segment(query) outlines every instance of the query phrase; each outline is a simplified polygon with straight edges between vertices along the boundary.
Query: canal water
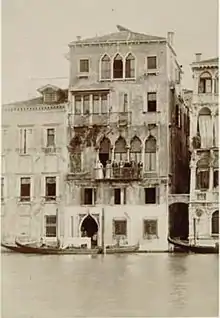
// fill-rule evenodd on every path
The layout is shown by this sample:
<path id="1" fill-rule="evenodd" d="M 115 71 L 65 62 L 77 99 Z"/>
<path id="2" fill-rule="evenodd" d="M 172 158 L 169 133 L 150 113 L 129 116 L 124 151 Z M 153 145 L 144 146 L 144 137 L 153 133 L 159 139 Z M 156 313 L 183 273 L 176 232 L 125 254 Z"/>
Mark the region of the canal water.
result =
<path id="1" fill-rule="evenodd" d="M 62 318 L 85 317 L 197 317 L 218 317 L 218 255 L 150 254 L 91 256 L 72 255 L 58 256 L 44 256 L 17 254 L 10 252 L 1 254 L 2 276 L 2 318 Z"/>

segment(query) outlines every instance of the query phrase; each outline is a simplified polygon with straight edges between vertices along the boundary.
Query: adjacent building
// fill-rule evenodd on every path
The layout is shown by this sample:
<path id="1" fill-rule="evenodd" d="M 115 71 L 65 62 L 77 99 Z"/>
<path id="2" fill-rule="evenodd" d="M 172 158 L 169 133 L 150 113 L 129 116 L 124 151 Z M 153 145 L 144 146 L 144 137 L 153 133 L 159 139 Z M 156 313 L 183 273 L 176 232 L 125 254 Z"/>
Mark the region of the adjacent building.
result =
<path id="1" fill-rule="evenodd" d="M 47 85 L 39 89 L 42 98 L 2 106 L 3 119 L 2 186 L 2 234 L 12 240 L 17 235 L 26 234 L 36 239 L 56 240 L 58 236 L 64 240 L 91 237 L 93 245 L 109 245 L 118 243 L 132 245 L 140 242 L 140 250 L 168 250 L 168 199 L 170 194 L 189 192 L 189 155 L 188 146 L 189 124 L 188 109 L 181 94 L 181 83 L 182 69 L 177 60 L 173 42 L 174 32 L 169 32 L 166 38 L 137 33 L 118 25 L 118 30 L 114 33 L 88 39 L 79 38 L 69 44 L 69 53 L 70 73 L 68 90 L 52 85 Z"/>
<path id="2" fill-rule="evenodd" d="M 218 88 L 219 90 L 218 71 L 218 58 L 214 58 L 206 60 L 202 60 L 200 53 L 197 53 L 195 61 L 191 64 L 193 75 L 194 85 L 190 116 L 190 132 L 191 160 L 190 167 L 191 171 L 190 194 L 189 219 L 189 239 L 193 241 L 195 239 L 204 244 L 211 241 L 215 242 L 219 236 L 219 129 Z"/>
<path id="3" fill-rule="evenodd" d="M 38 90 L 41 96 L 27 101 L 8 104 L 2 106 L 2 140 L 1 163 L 2 172 L 1 181 L 1 231 L 3 239 L 13 242 L 16 235 L 25 234 L 37 239 L 43 236 L 53 236 L 56 231 L 56 210 L 60 210 L 63 202 L 62 194 L 64 185 L 63 181 L 66 168 L 66 114 L 68 95 L 68 90 L 52 85 L 45 85 Z"/>

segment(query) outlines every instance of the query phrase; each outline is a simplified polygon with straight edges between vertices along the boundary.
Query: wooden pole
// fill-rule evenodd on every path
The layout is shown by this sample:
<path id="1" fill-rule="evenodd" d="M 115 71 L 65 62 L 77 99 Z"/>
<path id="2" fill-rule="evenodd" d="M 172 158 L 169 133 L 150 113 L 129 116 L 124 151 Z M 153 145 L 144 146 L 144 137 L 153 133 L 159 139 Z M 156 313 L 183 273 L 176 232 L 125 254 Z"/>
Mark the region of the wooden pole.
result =
<path id="1" fill-rule="evenodd" d="M 105 255 L 106 250 L 105 252 L 105 249 L 104 235 L 105 233 L 105 219 L 104 208 L 102 208 L 102 230 L 101 234 L 102 244 L 102 250 Z"/>

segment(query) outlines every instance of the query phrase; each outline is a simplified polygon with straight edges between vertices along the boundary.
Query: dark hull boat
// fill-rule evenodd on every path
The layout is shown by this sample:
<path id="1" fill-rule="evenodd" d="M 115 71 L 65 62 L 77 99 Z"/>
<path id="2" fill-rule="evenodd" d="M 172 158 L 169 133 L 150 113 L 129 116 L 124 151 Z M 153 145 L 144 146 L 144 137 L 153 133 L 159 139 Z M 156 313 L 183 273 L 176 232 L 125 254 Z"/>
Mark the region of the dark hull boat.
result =
<path id="1" fill-rule="evenodd" d="M 182 241 L 178 239 L 168 237 L 168 242 L 172 244 L 176 247 L 186 252 L 189 252 L 203 254 L 218 254 L 219 252 L 219 247 L 217 243 L 215 246 L 193 245 L 186 242 Z"/>
<path id="2" fill-rule="evenodd" d="M 24 253 L 40 254 L 47 255 L 63 255 L 74 254 L 89 255 L 93 255 L 101 253 L 101 249 L 99 248 L 88 249 L 88 248 L 69 247 L 64 249 L 56 247 L 51 247 L 43 246 L 39 247 L 32 245 L 27 245 L 22 243 L 17 240 L 15 242 L 18 248 L 22 248 L 25 252 Z"/>
<path id="3" fill-rule="evenodd" d="M 117 246 L 119 245 L 106 246 L 106 254 L 119 254 L 119 253 L 121 254 L 137 252 L 139 249 L 139 242 L 138 244 L 131 246 Z"/>
<path id="4" fill-rule="evenodd" d="M 27 245 L 24 245 L 24 247 L 19 247 L 19 246 L 15 244 L 3 243 L 1 241 L 1 245 L 2 247 L 7 249 L 8 250 L 19 253 L 23 253 L 30 254 L 30 253 L 27 249 Z"/>

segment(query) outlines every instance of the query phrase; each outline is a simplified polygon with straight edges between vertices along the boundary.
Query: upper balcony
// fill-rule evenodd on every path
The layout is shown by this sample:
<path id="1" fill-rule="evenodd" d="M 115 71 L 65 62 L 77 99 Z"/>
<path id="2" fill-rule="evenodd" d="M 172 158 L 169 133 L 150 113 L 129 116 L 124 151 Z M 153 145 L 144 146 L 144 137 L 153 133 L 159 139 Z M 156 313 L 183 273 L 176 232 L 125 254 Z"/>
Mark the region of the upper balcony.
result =
<path id="1" fill-rule="evenodd" d="M 132 113 L 130 112 L 110 112 L 112 113 L 96 114 L 69 114 L 69 125 L 72 127 L 80 127 L 94 125 L 102 125 L 106 126 L 110 124 L 115 124 L 121 126 L 123 126 L 130 125 L 132 121 Z"/>
<path id="2" fill-rule="evenodd" d="M 122 166 L 124 167 L 118 166 L 113 167 L 111 166 L 103 168 L 95 168 L 94 171 L 94 177 L 95 181 L 137 181 L 142 179 L 143 177 L 143 167 L 141 166 L 136 166 L 130 167 Z"/>
<path id="3" fill-rule="evenodd" d="M 218 94 L 212 93 L 199 93 L 197 94 L 193 94 L 193 104 L 217 104 L 218 102 Z"/>

